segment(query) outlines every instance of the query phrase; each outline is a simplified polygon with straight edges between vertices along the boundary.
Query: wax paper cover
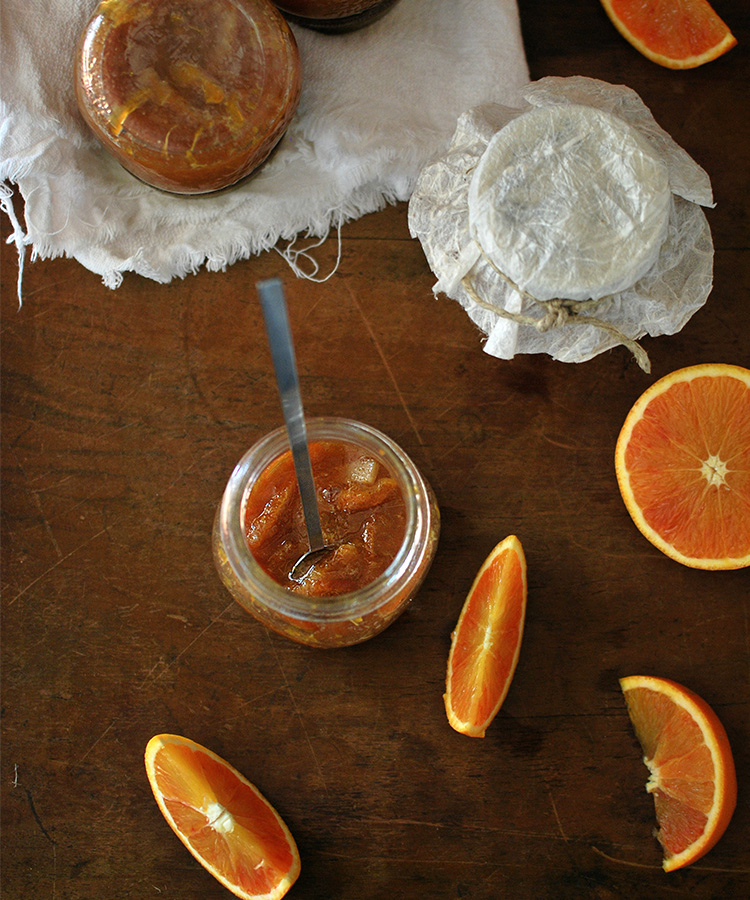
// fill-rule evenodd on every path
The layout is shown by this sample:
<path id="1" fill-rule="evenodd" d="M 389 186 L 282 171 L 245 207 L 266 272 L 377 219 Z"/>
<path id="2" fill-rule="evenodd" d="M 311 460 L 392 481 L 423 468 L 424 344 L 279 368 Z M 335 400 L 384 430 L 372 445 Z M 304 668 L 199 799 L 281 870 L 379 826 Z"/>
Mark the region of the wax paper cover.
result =
<path id="1" fill-rule="evenodd" d="M 706 301 L 713 283 L 713 246 L 709 226 L 701 207 L 714 205 L 709 176 L 657 123 L 638 95 L 628 87 L 577 76 L 569 78 L 549 77 L 530 84 L 523 90 L 525 105 L 519 109 L 498 104 L 480 105 L 461 116 L 448 152 L 424 167 L 409 203 L 410 232 L 420 240 L 433 272 L 439 277 L 434 290 L 460 302 L 472 320 L 486 334 L 485 351 L 499 358 L 511 358 L 518 353 L 545 353 L 565 362 L 581 362 L 621 343 L 630 347 L 643 367 L 648 369 L 648 359 L 635 342 L 644 335 L 675 334 Z M 505 273 L 471 230 L 471 185 L 476 171 L 495 136 L 510 124 L 539 108 L 574 104 L 603 112 L 631 128 L 637 141 L 646 141 L 651 156 L 662 164 L 670 191 L 668 217 L 653 260 L 631 285 L 604 285 L 614 292 L 598 297 L 584 292 L 556 305 L 545 305 L 548 296 L 536 296 Z M 540 193 L 538 201 L 543 211 L 546 198 Z"/>

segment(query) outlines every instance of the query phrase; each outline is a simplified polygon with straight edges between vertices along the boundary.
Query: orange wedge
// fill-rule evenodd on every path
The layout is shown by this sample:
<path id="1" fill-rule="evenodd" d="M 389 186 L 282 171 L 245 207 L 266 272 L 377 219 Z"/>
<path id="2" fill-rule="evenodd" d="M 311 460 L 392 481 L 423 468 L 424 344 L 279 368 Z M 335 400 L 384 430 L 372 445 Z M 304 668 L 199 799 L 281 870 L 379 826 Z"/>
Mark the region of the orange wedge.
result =
<path id="1" fill-rule="evenodd" d="M 626 418 L 616 445 L 615 466 L 620 491 L 626 506 L 638 529 L 661 551 L 686 566 L 704 569 L 738 569 L 750 565 L 750 370 L 725 364 L 704 364 L 674 371 L 651 386 L 636 402 Z"/>
<path id="2" fill-rule="evenodd" d="M 694 68 L 716 58 L 735 46 L 737 42 L 727 26 L 706 0 L 601 0 L 603 6 L 612 22 L 625 39 L 646 57 L 663 66 L 675 69 Z"/>
<path id="3" fill-rule="evenodd" d="M 457 731 L 473 737 L 484 737 L 486 729 L 499 710 L 507 694 L 518 661 L 523 633 L 527 594 L 526 562 L 522 547 L 517 537 L 509 536 L 493 549 L 478 572 L 465 601 L 453 634 L 448 661 L 444 702 L 449 723 Z"/>
<path id="4" fill-rule="evenodd" d="M 651 774 L 645 789 L 654 796 L 658 828 L 656 835 L 664 850 L 663 869 L 668 872 L 692 864 L 710 850 L 724 833 L 736 806 L 737 784 L 732 753 L 724 727 L 708 704 L 687 688 L 667 679 L 645 676 L 630 676 L 620 680 L 630 718 L 644 753 L 644 760 Z"/>
<path id="5" fill-rule="evenodd" d="M 278 900 L 286 894 L 300 873 L 300 859 L 295 842 L 283 820 L 258 790 L 246 778 L 213 752 L 186 738 L 162 733 L 152 738 L 146 747 L 145 760 L 147 775 L 160 810 L 173 830 L 191 853 L 216 879 L 237 896 L 249 900 Z"/>

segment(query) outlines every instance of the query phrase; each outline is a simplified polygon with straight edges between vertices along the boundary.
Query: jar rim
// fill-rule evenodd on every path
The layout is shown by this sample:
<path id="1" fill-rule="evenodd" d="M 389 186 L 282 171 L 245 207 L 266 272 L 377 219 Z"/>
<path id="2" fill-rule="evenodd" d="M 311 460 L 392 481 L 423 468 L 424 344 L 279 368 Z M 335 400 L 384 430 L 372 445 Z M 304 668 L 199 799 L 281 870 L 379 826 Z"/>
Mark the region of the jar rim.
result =
<path id="1" fill-rule="evenodd" d="M 262 602 L 279 614 L 314 623 L 344 621 L 366 615 L 382 606 L 406 586 L 425 552 L 425 535 L 429 532 L 431 515 L 427 485 L 414 463 L 398 444 L 377 429 L 355 420 L 336 417 L 314 417 L 306 419 L 308 441 L 338 440 L 376 451 L 399 484 L 406 506 L 406 519 L 404 537 L 394 558 L 380 575 L 361 589 L 331 597 L 313 597 L 291 591 L 271 578 L 255 559 L 245 539 L 244 524 L 246 501 L 255 478 L 275 459 L 290 449 L 287 434 L 283 426 L 265 435 L 247 450 L 235 467 L 226 486 L 219 509 L 219 527 L 227 561 L 237 577 L 253 592 L 262 595 Z"/>

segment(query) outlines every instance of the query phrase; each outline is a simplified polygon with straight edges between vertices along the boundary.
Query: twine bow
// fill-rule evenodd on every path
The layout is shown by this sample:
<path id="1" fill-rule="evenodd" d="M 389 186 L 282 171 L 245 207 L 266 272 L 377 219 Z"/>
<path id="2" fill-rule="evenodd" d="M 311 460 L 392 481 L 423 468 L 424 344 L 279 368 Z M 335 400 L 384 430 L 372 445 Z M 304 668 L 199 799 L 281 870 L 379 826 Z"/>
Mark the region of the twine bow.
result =
<path id="1" fill-rule="evenodd" d="M 541 301 L 520 287 L 488 258 L 477 241 L 482 256 L 503 281 L 519 294 L 523 300 L 537 304 L 544 309 L 544 314 L 539 318 L 509 311 L 483 300 L 478 294 L 467 274 L 461 281 L 464 288 L 477 305 L 518 324 L 532 327 L 541 333 L 570 325 L 591 325 L 604 331 L 613 336 L 619 344 L 628 347 L 642 371 L 650 373 L 651 367 L 648 355 L 636 341 L 630 338 L 614 325 L 595 316 L 582 314 L 588 310 L 599 308 L 611 299 L 613 295 L 582 301 L 577 301 L 559 298 Z"/>

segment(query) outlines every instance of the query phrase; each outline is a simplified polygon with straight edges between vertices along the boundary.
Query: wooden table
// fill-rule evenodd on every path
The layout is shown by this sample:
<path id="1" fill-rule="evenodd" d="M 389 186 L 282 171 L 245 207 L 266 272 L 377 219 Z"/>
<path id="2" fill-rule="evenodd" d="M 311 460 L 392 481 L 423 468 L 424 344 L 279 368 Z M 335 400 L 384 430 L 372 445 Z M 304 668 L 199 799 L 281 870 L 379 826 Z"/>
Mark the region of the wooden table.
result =
<path id="1" fill-rule="evenodd" d="M 675 336 L 643 340 L 654 367 L 649 377 L 622 347 L 578 366 L 534 356 L 502 362 L 483 353 L 481 336 L 456 302 L 430 292 L 434 281 L 401 204 L 344 227 L 341 270 L 323 285 L 295 279 L 276 252 L 163 286 L 133 275 L 115 292 L 73 260 L 27 264 L 23 308 L 16 308 L 14 249 L 3 245 L 2 355 L 3 753 L 3 895 L 9 900 L 28 898 L 222 898 L 230 895 L 197 864 L 171 833 L 152 798 L 142 761 L 147 740 L 159 731 L 184 734 L 212 748 L 246 774 L 280 810 L 299 843 L 303 874 L 288 896 L 302 900 L 437 900 L 441 898 L 725 898 L 750 896 L 750 715 L 749 570 L 714 574 L 682 567 L 653 548 L 637 531 L 620 499 L 613 468 L 614 443 L 628 409 L 649 384 L 675 368 L 701 362 L 750 363 L 747 76 L 750 23 L 742 0 L 715 3 L 742 44 L 723 58 L 696 70 L 675 73 L 645 60 L 618 35 L 595 0 L 520 0 L 531 77 L 581 74 L 634 87 L 662 125 L 711 175 L 717 204 L 708 214 L 716 248 L 714 289 L 705 307 Z M 388 433 L 409 452 L 435 488 L 443 515 L 438 555 L 423 588 L 406 613 L 382 635 L 360 646 L 336 651 L 309 650 L 270 633 L 230 599 L 215 573 L 210 548 L 212 518 L 229 473 L 244 450 L 282 420 L 253 284 L 275 274 L 285 278 L 308 415 L 334 414 L 360 419 Z M 733 820 L 718 847 L 691 869 L 664 875 L 643 765 L 618 686 L 618 676 L 659 674 L 687 684 L 714 706 L 729 733 L 738 770 L 741 797 Z M 511 532 L 522 538 L 529 566 L 529 605 L 521 658 L 507 700 L 483 741 L 460 736 L 447 725 L 442 698 L 450 634 L 474 574 L 493 544 Z M 324 272 L 336 261 L 335 235 L 317 253 Z"/>

